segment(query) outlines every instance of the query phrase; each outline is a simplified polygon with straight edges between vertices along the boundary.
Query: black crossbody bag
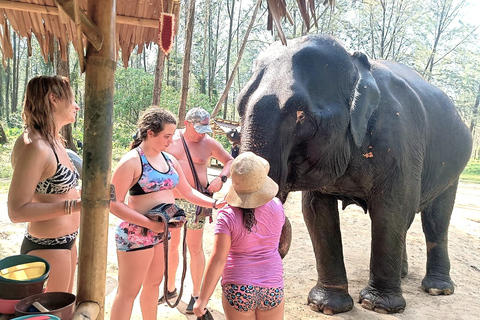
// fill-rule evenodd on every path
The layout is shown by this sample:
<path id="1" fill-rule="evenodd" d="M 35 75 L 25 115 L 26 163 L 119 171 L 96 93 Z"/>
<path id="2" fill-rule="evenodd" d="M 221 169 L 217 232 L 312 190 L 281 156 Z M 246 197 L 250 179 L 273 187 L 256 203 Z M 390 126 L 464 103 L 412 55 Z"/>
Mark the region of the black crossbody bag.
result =
<path id="1" fill-rule="evenodd" d="M 190 167 L 194 180 L 195 185 L 195 189 L 205 195 L 211 198 L 213 197 L 213 194 L 201 185 L 201 184 L 195 169 L 192 158 L 185 140 L 182 133 L 180 134 L 185 151 Z M 198 206 L 196 208 L 196 220 L 197 222 L 199 217 L 209 217 L 209 222 L 212 223 L 213 221 L 212 214 L 213 210 L 211 208 L 207 208 Z"/>

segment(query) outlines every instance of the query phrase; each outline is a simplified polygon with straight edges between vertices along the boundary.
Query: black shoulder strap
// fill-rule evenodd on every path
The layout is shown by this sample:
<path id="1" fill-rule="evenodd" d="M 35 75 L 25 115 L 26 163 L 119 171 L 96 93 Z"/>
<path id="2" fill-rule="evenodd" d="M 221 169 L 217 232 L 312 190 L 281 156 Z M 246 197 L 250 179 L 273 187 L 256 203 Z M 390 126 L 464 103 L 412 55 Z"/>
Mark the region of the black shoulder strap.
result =
<path id="1" fill-rule="evenodd" d="M 180 134 L 185 151 L 190 167 L 194 180 L 195 184 L 195 188 L 199 191 L 203 190 L 202 189 L 202 186 L 200 182 L 194 166 L 193 161 L 190 154 L 188 147 L 182 133 L 180 133 Z"/>
<path id="2" fill-rule="evenodd" d="M 55 156 L 57 162 L 57 166 L 60 162 L 59 161 L 59 159 L 55 150 L 56 149 L 52 147 L 52 150 Z"/>

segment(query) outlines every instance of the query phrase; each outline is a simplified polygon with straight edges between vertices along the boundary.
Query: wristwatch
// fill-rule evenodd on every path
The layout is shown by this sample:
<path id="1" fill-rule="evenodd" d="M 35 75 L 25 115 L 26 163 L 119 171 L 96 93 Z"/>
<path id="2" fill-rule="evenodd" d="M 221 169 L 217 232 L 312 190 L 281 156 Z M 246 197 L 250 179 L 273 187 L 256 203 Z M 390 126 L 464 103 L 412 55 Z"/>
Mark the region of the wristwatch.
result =
<path id="1" fill-rule="evenodd" d="M 220 175 L 219 178 L 221 179 L 222 183 L 225 183 L 227 180 L 227 176 L 225 175 Z"/>

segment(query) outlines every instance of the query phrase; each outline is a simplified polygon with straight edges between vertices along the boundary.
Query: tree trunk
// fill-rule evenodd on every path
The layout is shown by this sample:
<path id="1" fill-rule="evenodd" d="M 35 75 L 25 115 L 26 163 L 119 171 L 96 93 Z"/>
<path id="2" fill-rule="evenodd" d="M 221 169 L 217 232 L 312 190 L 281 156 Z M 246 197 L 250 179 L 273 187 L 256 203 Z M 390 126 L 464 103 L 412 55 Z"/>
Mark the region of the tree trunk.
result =
<path id="1" fill-rule="evenodd" d="M 215 84 L 214 79 L 215 77 L 218 59 L 218 45 L 220 25 L 220 17 L 222 0 L 218 4 L 217 18 L 216 23 L 216 30 L 213 52 L 210 63 L 209 74 L 209 82 L 208 86 L 209 90 L 209 95 L 210 99 L 212 99 L 214 95 L 215 93 L 216 95 L 215 88 Z M 209 39 L 212 39 L 211 33 Z M 212 51 L 211 47 L 209 51 Z"/>
<path id="2" fill-rule="evenodd" d="M 61 52 L 56 44 L 55 46 L 55 64 L 56 74 L 70 79 L 69 55 L 69 49 L 66 45 L 66 51 L 67 61 L 62 60 Z M 60 133 L 65 140 L 66 144 L 66 147 L 76 152 L 78 151 L 77 147 L 72 134 L 72 123 L 66 125 L 61 128 Z"/>
<path id="3" fill-rule="evenodd" d="M 19 60 L 17 56 L 19 50 L 17 44 L 17 38 L 15 33 L 14 32 L 12 36 L 13 38 L 13 56 L 12 63 L 13 61 L 12 78 L 12 87 L 11 108 L 11 114 L 16 113 L 17 109 L 17 105 L 18 85 L 18 71 L 17 73 L 18 68 L 17 65 Z"/>
<path id="4" fill-rule="evenodd" d="M 7 143 L 8 142 L 5 132 L 1 123 L 0 124 L 0 145 L 3 145 Z"/>
<path id="5" fill-rule="evenodd" d="M 157 60 L 156 64 L 155 73 L 155 81 L 153 89 L 152 105 L 154 105 L 158 106 L 160 101 L 163 73 L 164 69 L 165 55 L 162 50 L 158 48 Z"/>
<path id="6" fill-rule="evenodd" d="M 231 8 L 230 8 L 228 0 L 227 1 L 227 10 L 229 17 L 229 29 L 228 40 L 227 51 L 226 66 L 225 83 L 225 87 L 229 86 L 228 82 L 229 82 L 230 67 L 231 47 L 233 37 L 232 32 L 233 34 L 233 24 L 234 16 L 235 2 L 238 0 L 232 0 L 231 4 Z M 226 119 L 228 104 L 228 89 L 225 93 L 226 95 L 224 99 L 225 104 L 224 105 L 224 113 L 223 118 Z"/>
<path id="7" fill-rule="evenodd" d="M 250 23 L 247 29 L 244 37 L 243 42 L 238 55 L 236 63 L 229 78 L 226 86 L 223 93 L 213 111 L 210 118 L 215 118 L 222 104 L 224 99 L 228 96 L 228 91 L 235 77 L 236 72 L 238 69 L 239 64 L 242 58 L 243 54 L 250 32 L 254 25 L 259 8 L 261 4 L 262 0 L 257 0 L 254 12 L 253 12 Z"/>
<path id="8" fill-rule="evenodd" d="M 180 105 L 178 113 L 178 127 L 183 128 L 184 124 L 186 109 L 186 105 L 188 96 L 189 82 L 190 64 L 191 50 L 193 34 L 195 14 L 195 0 L 190 0 L 187 18 L 187 22 L 184 53 L 183 66 L 182 84 L 181 91 L 181 98 Z"/>
<path id="9" fill-rule="evenodd" d="M 11 93 L 10 86 L 10 67 L 11 59 L 7 59 L 6 79 L 5 102 L 6 117 L 7 121 L 9 121 L 10 111 L 10 97 Z"/>
<path id="10" fill-rule="evenodd" d="M 4 115 L 5 106 L 4 103 L 3 93 L 4 73 L 3 64 L 0 64 L 0 118 L 3 119 Z"/>
<path id="11" fill-rule="evenodd" d="M 26 88 L 29 80 L 30 74 L 30 68 L 31 62 L 30 57 L 27 57 L 26 62 L 25 71 L 24 88 Z"/>
<path id="12" fill-rule="evenodd" d="M 208 62 L 209 54 L 209 46 L 210 38 L 209 40 L 210 17 L 211 7 L 210 0 L 205 0 L 205 14 L 203 43 L 203 47 L 201 67 L 200 83 L 200 92 L 206 95 L 207 91 L 207 86 L 206 73 L 208 72 L 205 67 L 206 63 Z"/>
<path id="13" fill-rule="evenodd" d="M 472 109 L 472 117 L 470 125 L 470 130 L 473 135 L 476 125 L 476 119 L 478 116 L 478 112 L 480 101 L 480 84 L 479 87 L 477 94 L 476 100 L 474 105 Z"/>

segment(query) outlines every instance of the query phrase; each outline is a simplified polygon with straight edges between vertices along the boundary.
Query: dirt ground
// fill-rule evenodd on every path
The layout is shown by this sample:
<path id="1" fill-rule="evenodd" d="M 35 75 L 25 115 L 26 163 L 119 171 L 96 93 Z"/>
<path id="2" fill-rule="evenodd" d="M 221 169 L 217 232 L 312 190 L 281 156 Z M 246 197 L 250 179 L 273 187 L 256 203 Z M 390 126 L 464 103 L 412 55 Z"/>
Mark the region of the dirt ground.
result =
<path id="1" fill-rule="evenodd" d="M 449 238 L 449 248 L 451 264 L 451 276 L 455 284 L 455 294 L 448 296 L 431 296 L 421 290 L 421 280 L 425 272 L 426 247 L 418 213 L 407 237 L 407 248 L 409 263 L 409 273 L 402 283 L 404 295 L 408 306 L 403 314 L 385 315 L 366 310 L 356 303 L 351 311 L 333 316 L 338 319 L 452 319 L 480 319 L 480 185 L 461 183 L 459 189 L 450 227 Z M 286 296 L 285 319 L 333 319 L 328 316 L 312 311 L 306 303 L 308 292 L 316 283 L 315 261 L 310 239 L 303 220 L 300 202 L 301 193 L 297 192 L 291 194 L 285 205 L 285 211 L 291 222 L 293 230 L 293 237 L 291 249 L 284 261 L 285 295 Z M 370 238 L 370 219 L 359 207 L 351 206 L 341 213 L 341 224 L 346 268 L 349 282 L 349 291 L 355 301 L 368 280 L 369 272 Z M 0 195 L 0 258 L 18 253 L 24 228 L 22 224 L 12 224 L 8 219 L 6 208 L 6 195 Z M 109 312 L 116 290 L 117 268 L 113 229 L 118 220 L 112 215 L 110 219 L 107 270 L 107 293 L 105 301 L 105 319 L 110 319 Z M 159 306 L 159 319 L 197 319 L 192 315 L 184 314 L 191 291 L 191 281 L 188 272 L 181 304 L 177 308 L 171 309 L 165 304 Z M 220 286 L 218 285 L 208 305 L 216 320 L 225 319 L 222 311 Z M 204 244 L 207 258 L 211 251 L 213 228 L 212 224 L 206 226 Z M 131 319 L 141 319 L 139 304 L 136 300 Z M 212 169 L 209 173 L 214 177 L 217 173 Z M 178 289 L 180 271 L 177 276 Z M 228 182 L 222 191 L 228 188 Z"/>

